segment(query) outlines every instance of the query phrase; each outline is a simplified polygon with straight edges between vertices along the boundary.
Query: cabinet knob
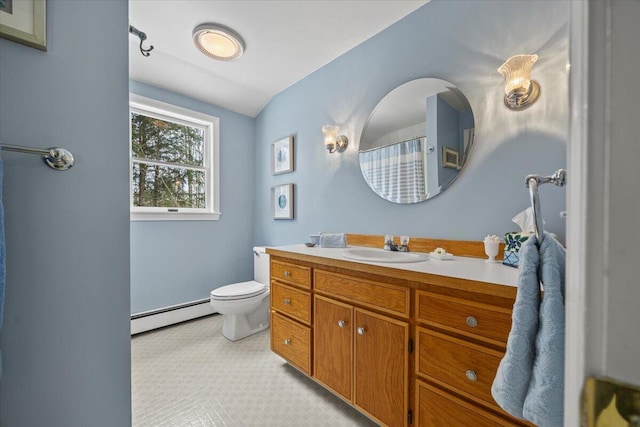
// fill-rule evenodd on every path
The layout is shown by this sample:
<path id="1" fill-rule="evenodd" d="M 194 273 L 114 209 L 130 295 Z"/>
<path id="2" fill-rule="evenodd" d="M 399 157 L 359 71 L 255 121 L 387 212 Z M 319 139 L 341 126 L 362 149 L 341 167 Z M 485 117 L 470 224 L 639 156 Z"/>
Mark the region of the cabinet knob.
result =
<path id="1" fill-rule="evenodd" d="M 287 298 L 288 299 L 284 299 L 284 304 L 287 305 L 291 305 L 291 300 Z"/>
<path id="2" fill-rule="evenodd" d="M 466 373 L 466 378 L 473 382 L 477 381 L 478 378 L 476 373 L 472 370 L 467 370 Z"/>
<path id="3" fill-rule="evenodd" d="M 290 276 L 290 272 L 288 271 L 284 271 L 284 277 L 288 277 Z"/>
<path id="4" fill-rule="evenodd" d="M 290 345 L 291 343 L 291 339 L 285 339 L 284 342 L 285 345 Z"/>
<path id="5" fill-rule="evenodd" d="M 357 333 L 360 335 L 364 335 L 366 330 L 364 327 L 358 327 L 357 329 Z"/>
<path id="6" fill-rule="evenodd" d="M 344 328 L 346 324 L 347 323 L 343 320 L 339 320 L 338 323 L 338 325 L 340 328 Z"/>
<path id="7" fill-rule="evenodd" d="M 478 326 L 478 322 L 476 318 L 472 316 L 470 316 L 466 318 L 466 324 L 469 326 L 474 328 Z"/>

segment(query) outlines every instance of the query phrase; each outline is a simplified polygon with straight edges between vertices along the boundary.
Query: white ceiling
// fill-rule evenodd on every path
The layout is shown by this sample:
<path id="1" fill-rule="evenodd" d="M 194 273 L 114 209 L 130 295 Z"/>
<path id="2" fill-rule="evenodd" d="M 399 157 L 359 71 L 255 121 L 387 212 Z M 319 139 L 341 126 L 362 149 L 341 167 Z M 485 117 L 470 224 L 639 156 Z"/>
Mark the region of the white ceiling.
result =
<path id="1" fill-rule="evenodd" d="M 413 0 L 357 0 L 269 1 L 141 0 L 129 0 L 129 22 L 149 36 L 143 46 L 154 45 L 150 57 L 143 57 L 139 50 L 139 38 L 129 35 L 130 78 L 210 103 L 253 117 L 257 115 L 272 97 L 352 48 L 381 31 L 428 2 Z M 242 36 L 246 45 L 245 53 L 240 59 L 230 62 L 215 61 L 199 52 L 192 43 L 191 33 L 194 27 L 205 22 L 218 23 L 232 28 Z"/>

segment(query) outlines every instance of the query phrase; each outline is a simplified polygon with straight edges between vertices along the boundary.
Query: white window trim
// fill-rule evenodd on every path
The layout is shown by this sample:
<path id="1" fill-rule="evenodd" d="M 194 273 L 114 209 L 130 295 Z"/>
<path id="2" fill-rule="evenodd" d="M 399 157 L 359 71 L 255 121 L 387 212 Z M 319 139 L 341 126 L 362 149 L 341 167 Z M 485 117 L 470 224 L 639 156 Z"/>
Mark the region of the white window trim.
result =
<path id="1" fill-rule="evenodd" d="M 219 118 L 134 94 L 130 94 L 130 111 L 137 111 L 141 113 L 191 125 L 197 125 L 205 128 L 205 135 L 212 140 L 209 145 L 210 149 L 205 151 L 205 165 L 210 164 L 206 178 L 207 204 L 206 209 L 182 208 L 175 212 L 169 212 L 167 208 L 137 208 L 133 206 L 132 175 L 132 160 L 130 156 L 129 178 L 130 184 L 130 221 L 203 220 L 219 220 L 221 213 L 220 209 L 219 150 Z M 129 145 L 131 148 L 131 124 L 129 124 Z"/>

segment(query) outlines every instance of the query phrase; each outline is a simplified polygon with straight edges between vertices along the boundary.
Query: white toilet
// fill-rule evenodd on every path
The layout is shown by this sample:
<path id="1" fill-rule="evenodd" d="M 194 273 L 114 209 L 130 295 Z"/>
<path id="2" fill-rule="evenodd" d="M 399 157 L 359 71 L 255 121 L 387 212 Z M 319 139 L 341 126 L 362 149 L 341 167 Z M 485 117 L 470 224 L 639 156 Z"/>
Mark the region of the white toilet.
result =
<path id="1" fill-rule="evenodd" d="M 224 315 L 222 335 L 233 342 L 269 328 L 269 298 L 270 268 L 269 257 L 264 247 L 254 247 L 254 280 L 252 281 L 230 284 L 211 291 L 210 298 L 210 303 L 216 312 Z"/>

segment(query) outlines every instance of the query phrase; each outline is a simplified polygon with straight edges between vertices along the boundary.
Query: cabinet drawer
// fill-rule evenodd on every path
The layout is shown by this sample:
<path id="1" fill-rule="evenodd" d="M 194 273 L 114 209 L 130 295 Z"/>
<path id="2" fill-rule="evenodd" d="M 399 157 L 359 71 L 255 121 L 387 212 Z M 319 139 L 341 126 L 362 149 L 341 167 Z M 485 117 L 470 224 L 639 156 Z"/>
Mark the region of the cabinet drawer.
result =
<path id="1" fill-rule="evenodd" d="M 409 316 L 410 303 L 409 302 L 410 290 L 407 288 L 361 279 L 351 277 L 335 273 L 319 270 L 314 270 L 314 290 L 351 301 L 357 301 L 357 304 L 377 309 L 405 317 Z"/>
<path id="2" fill-rule="evenodd" d="M 271 308 L 288 315 L 305 323 L 310 325 L 311 317 L 311 298 L 310 293 L 292 288 L 273 281 L 271 288 Z"/>
<path id="3" fill-rule="evenodd" d="M 492 344 L 504 347 L 511 328 L 511 309 L 475 302 L 423 291 L 416 291 L 416 320 L 454 332 L 458 332 L 470 337 L 484 339 Z"/>
<path id="4" fill-rule="evenodd" d="M 420 381 L 416 381 L 417 399 L 416 418 L 418 427 L 451 426 L 472 426 L 476 427 L 519 426 L 518 424 L 502 418 L 492 413 L 441 390 Z"/>
<path id="5" fill-rule="evenodd" d="M 309 375 L 311 372 L 311 358 L 310 354 L 311 332 L 310 328 L 299 324 L 272 311 L 271 316 L 271 349 L 291 363 L 296 366 Z"/>
<path id="6" fill-rule="evenodd" d="M 309 267 L 297 265 L 295 264 L 272 260 L 270 273 L 272 279 L 281 281 L 293 285 L 309 289 L 311 288 L 311 270 Z"/>
<path id="7" fill-rule="evenodd" d="M 500 361 L 504 353 L 419 327 L 416 334 L 418 353 L 416 367 L 416 372 L 443 385 L 452 387 L 465 394 L 478 398 L 492 405 L 496 405 L 491 395 L 491 387 Z"/>

